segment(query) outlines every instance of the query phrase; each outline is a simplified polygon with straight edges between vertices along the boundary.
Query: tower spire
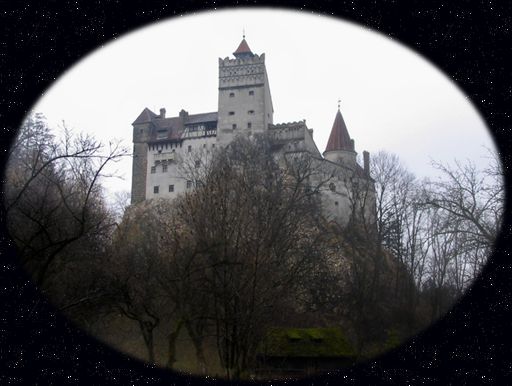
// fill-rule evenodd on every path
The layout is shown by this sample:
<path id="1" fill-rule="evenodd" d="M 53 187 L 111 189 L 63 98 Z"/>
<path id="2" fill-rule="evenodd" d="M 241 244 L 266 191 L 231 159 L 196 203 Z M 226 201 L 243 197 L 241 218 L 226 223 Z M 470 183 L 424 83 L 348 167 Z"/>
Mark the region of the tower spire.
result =
<path id="1" fill-rule="evenodd" d="M 245 28 L 243 31 L 243 38 L 241 42 L 236 50 L 233 54 L 236 58 L 244 58 L 253 57 L 254 55 L 248 45 L 245 39 Z"/>
<path id="2" fill-rule="evenodd" d="M 354 151 L 353 142 L 349 134 L 345 123 L 340 110 L 340 100 L 338 100 L 338 108 L 326 148 L 325 152 L 338 151 Z"/>

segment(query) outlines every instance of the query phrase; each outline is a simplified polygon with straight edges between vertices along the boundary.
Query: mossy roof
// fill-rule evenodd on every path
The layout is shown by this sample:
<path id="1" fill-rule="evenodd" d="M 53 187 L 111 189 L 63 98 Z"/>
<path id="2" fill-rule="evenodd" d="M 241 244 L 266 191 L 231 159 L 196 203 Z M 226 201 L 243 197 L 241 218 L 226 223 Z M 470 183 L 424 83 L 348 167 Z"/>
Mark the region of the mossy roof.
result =
<path id="1" fill-rule="evenodd" d="M 269 330 L 258 351 L 259 355 L 270 357 L 343 357 L 348 358 L 356 355 L 352 346 L 345 337 L 341 329 L 336 327 L 329 328 L 273 328 Z"/>

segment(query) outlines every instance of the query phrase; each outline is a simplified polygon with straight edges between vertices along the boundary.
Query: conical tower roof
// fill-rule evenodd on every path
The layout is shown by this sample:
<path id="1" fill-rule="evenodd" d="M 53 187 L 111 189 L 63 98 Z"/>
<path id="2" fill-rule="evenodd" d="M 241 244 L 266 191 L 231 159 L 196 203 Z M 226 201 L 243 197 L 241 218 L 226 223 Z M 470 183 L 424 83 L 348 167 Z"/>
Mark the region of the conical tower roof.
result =
<path id="1" fill-rule="evenodd" d="M 254 55 L 249 47 L 247 42 L 244 37 L 236 50 L 233 54 L 236 58 L 247 57 L 251 57 Z"/>
<path id="2" fill-rule="evenodd" d="M 345 123 L 339 108 L 338 109 L 331 131 L 327 145 L 325 151 L 326 152 L 342 150 L 350 151 L 354 151 L 353 146 L 353 142 L 350 137 Z"/>

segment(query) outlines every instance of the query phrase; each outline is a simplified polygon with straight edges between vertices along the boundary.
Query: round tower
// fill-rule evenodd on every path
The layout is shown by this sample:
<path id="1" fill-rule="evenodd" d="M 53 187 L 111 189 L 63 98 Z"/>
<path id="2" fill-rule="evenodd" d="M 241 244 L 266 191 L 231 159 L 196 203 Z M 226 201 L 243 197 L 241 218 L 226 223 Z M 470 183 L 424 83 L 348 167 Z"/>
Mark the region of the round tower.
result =
<path id="1" fill-rule="evenodd" d="M 356 164 L 357 153 L 355 150 L 354 140 L 350 138 L 347 128 L 338 105 L 338 110 L 336 114 L 327 145 L 323 155 L 328 160 L 340 164 L 344 164 L 348 166 L 352 166 Z"/>

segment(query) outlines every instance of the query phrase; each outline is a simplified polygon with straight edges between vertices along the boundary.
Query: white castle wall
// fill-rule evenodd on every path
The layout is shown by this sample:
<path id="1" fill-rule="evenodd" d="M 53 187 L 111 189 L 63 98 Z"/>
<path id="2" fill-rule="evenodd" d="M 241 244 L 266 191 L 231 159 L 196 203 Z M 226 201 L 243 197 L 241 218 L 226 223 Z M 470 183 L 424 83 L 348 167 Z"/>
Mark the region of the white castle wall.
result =
<path id="1" fill-rule="evenodd" d="M 219 87 L 218 110 L 218 123 L 217 140 L 220 145 L 226 145 L 238 134 L 249 135 L 266 131 L 268 124 L 273 122 L 273 111 L 268 82 L 264 61 L 265 57 L 263 53 L 261 56 L 256 55 L 252 58 L 238 59 L 219 59 Z"/>
<path id="2" fill-rule="evenodd" d="M 148 145 L 147 178 L 146 187 L 146 199 L 157 198 L 175 198 L 178 194 L 186 191 L 192 189 L 196 162 L 199 161 L 198 169 L 207 162 L 208 156 L 214 150 L 217 145 L 215 136 L 193 138 L 184 140 L 181 146 L 179 144 L 167 145 L 163 144 L 153 145 Z M 192 186 L 187 187 L 187 181 L 192 181 Z M 164 166 L 167 160 L 167 169 L 166 172 Z M 155 187 L 158 187 L 158 193 L 155 193 Z M 172 185 L 172 191 L 170 191 L 169 185 Z"/>
<path id="3" fill-rule="evenodd" d="M 149 142 L 149 124 L 134 125 L 134 161 L 132 193 L 132 202 L 139 202 L 145 199 L 160 198 L 174 198 L 194 187 L 194 173 L 198 173 L 216 148 L 220 148 L 230 143 L 236 135 L 249 135 L 268 131 L 281 149 L 276 152 L 276 159 L 295 154 L 306 154 L 314 159 L 313 166 L 318 170 L 310 182 L 314 185 L 322 183 L 321 192 L 321 201 L 325 217 L 338 223 L 342 226 L 347 224 L 353 211 L 357 194 L 361 195 L 363 189 L 366 197 L 365 216 L 367 220 L 375 217 L 375 193 L 372 181 L 362 174 L 357 164 L 355 151 L 335 151 L 326 153 L 324 160 L 313 139 L 313 130 L 308 129 L 304 121 L 274 125 L 272 100 L 265 65 L 265 54 L 239 59 L 219 59 L 219 91 L 216 135 L 206 135 L 206 132 L 197 131 L 189 133 L 186 127 L 183 137 L 178 141 L 161 141 Z M 354 183 L 358 185 L 360 189 L 354 189 Z M 198 168 L 195 161 L 199 161 Z"/>

